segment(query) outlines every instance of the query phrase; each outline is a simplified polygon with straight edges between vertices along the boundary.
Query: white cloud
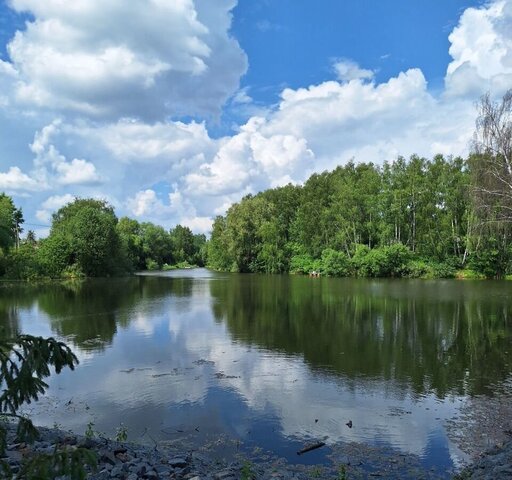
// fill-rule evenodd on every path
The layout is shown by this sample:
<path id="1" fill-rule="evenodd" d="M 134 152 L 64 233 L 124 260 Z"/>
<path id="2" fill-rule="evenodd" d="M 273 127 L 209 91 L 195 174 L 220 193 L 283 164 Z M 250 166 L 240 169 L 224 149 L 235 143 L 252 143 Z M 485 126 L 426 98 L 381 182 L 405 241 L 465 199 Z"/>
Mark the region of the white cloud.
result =
<path id="1" fill-rule="evenodd" d="M 63 185 L 86 184 L 102 183 L 102 179 L 97 172 L 96 168 L 93 164 L 82 159 L 74 159 L 70 162 L 63 161 L 54 165 L 55 171 L 59 174 L 57 181 Z"/>
<path id="2" fill-rule="evenodd" d="M 219 0 L 214 3 L 194 0 L 120 2 L 115 0 L 93 0 L 70 2 L 57 1 L 14 0 L 9 4 L 16 10 L 32 13 L 34 20 L 28 22 L 25 31 L 18 31 L 7 47 L 11 63 L 1 62 L 0 74 L 17 77 L 16 99 L 23 104 L 99 118 L 117 118 L 127 116 L 148 119 L 161 119 L 167 115 L 186 114 L 217 115 L 223 104 L 238 87 L 240 76 L 246 72 L 247 61 L 244 53 L 229 32 L 231 17 L 230 12 L 236 4 L 236 0 Z"/>
<path id="3" fill-rule="evenodd" d="M 83 127 L 74 129 L 74 133 L 90 140 L 91 138 L 100 143 L 121 162 L 132 163 L 155 163 L 155 159 L 163 160 L 172 159 L 177 162 L 184 158 L 189 158 L 195 155 L 207 152 L 212 149 L 213 143 L 209 137 L 204 123 L 160 122 L 151 124 L 123 119 L 116 123 L 100 127 Z"/>
<path id="4" fill-rule="evenodd" d="M 133 197 L 128 199 L 127 203 L 127 207 L 130 213 L 137 217 L 144 217 L 157 223 L 161 223 L 170 217 L 173 219 L 173 225 L 180 224 L 186 226 L 199 233 L 207 233 L 211 228 L 211 218 L 199 216 L 193 204 L 178 191 L 176 190 L 168 194 L 168 203 L 164 203 L 152 188 L 137 192 Z"/>
<path id="5" fill-rule="evenodd" d="M 128 207 L 133 215 L 139 217 L 144 215 L 146 216 L 164 213 L 165 207 L 162 202 L 158 199 L 155 191 L 148 188 L 147 190 L 138 192 L 135 197 L 128 199 Z"/>
<path id="6" fill-rule="evenodd" d="M 51 219 L 51 214 L 63 206 L 73 201 L 75 197 L 69 193 L 64 195 L 55 195 L 51 196 L 44 201 L 41 205 L 41 209 L 37 210 L 36 214 L 36 218 L 40 221 L 44 223 L 49 223 Z"/>
<path id="7" fill-rule="evenodd" d="M 512 2 L 508 0 L 494 2 L 482 8 L 469 8 L 463 13 L 457 26 L 449 36 L 451 44 L 449 52 L 453 59 L 447 69 L 446 80 L 446 90 L 449 95 L 467 96 L 473 99 L 488 90 L 497 95 L 501 95 L 512 86 Z"/>
<path id="8" fill-rule="evenodd" d="M 101 177 L 98 173 L 94 164 L 83 159 L 73 159 L 69 162 L 51 142 L 53 137 L 60 134 L 62 123 L 60 120 L 56 120 L 46 126 L 35 134 L 33 143 L 30 146 L 31 151 L 36 155 L 34 162 L 34 175 L 44 179 L 49 182 L 60 185 L 88 185 L 101 183 L 103 181 Z"/>
<path id="9" fill-rule="evenodd" d="M 4 190 L 8 192 L 27 191 L 35 191 L 40 190 L 44 187 L 31 177 L 21 171 L 19 167 L 14 166 L 4 173 L 0 172 L 0 190 Z"/>
<path id="10" fill-rule="evenodd" d="M 168 228 L 179 222 L 206 232 L 210 219 L 246 194 L 291 182 L 302 182 L 313 172 L 333 168 L 350 160 L 380 162 L 415 153 L 429 157 L 437 153 L 458 155 L 467 153 L 476 114 L 473 102 L 490 87 L 497 94 L 511 84 L 512 0 L 499 0 L 480 8 L 465 10 L 450 37 L 452 61 L 447 69 L 445 93 L 432 94 L 422 70 L 412 68 L 378 84 L 372 70 L 362 68 L 354 60 L 340 59 L 333 64 L 337 79 L 302 88 L 284 89 L 276 106 L 262 106 L 251 100 L 248 87 L 240 89 L 238 82 L 246 67 L 245 55 L 230 34 L 232 8 L 236 0 L 184 0 L 169 2 L 135 0 L 126 6 L 114 1 L 82 0 L 65 4 L 59 0 L 12 0 L 13 8 L 30 11 L 36 19 L 14 38 L 9 47 L 12 62 L 0 61 L 0 122 L 8 122 L 11 131 L 15 116 L 27 131 L 28 117 L 37 130 L 30 146 L 33 155 L 17 165 L 0 165 L 0 180 L 19 194 L 31 192 L 34 210 L 43 210 L 41 189 L 51 189 L 51 195 L 104 196 L 107 191 L 120 216 L 127 214 L 164 224 Z M 169 113 L 206 114 L 217 111 L 226 99 L 231 113 L 247 119 L 232 135 L 213 139 L 203 121 L 171 121 Z M 30 108 L 21 110 L 20 97 Z"/>
<path id="11" fill-rule="evenodd" d="M 241 89 L 236 92 L 232 99 L 232 103 L 235 104 L 249 104 L 253 102 L 253 100 L 248 93 L 250 88 L 246 87 Z"/>
<path id="12" fill-rule="evenodd" d="M 339 80 L 343 82 L 347 82 L 353 80 L 372 80 L 374 76 L 374 72 L 372 70 L 360 68 L 357 63 L 349 59 L 339 59 L 334 63 L 333 67 L 336 74 Z"/>

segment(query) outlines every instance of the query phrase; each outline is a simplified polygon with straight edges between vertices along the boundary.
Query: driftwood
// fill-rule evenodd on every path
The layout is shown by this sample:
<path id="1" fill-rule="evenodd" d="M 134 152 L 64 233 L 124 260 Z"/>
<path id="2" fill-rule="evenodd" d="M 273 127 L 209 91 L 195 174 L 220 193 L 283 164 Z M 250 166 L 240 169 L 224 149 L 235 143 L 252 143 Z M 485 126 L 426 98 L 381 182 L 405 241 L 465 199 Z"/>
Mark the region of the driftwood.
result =
<path id="1" fill-rule="evenodd" d="M 301 455 L 308 452 L 322 447 L 326 445 L 325 442 L 319 442 L 305 447 L 298 451 L 297 452 L 298 455 Z"/>

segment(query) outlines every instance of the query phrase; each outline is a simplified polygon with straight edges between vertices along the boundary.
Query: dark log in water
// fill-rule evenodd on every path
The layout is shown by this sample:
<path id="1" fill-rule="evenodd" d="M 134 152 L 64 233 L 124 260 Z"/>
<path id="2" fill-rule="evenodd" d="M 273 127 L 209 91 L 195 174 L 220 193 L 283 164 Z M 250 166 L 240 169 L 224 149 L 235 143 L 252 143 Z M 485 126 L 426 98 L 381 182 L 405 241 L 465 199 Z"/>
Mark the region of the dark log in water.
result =
<path id="1" fill-rule="evenodd" d="M 298 451 L 297 452 L 298 455 L 301 455 L 308 452 L 322 447 L 326 445 L 325 442 L 319 442 L 305 447 Z"/>

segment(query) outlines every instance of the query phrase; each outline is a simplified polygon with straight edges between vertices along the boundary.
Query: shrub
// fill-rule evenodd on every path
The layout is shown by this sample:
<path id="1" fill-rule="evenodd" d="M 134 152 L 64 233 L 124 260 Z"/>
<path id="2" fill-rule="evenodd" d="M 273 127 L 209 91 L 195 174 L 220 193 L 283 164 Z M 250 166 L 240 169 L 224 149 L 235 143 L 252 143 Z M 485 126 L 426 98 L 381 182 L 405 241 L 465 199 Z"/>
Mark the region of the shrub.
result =
<path id="1" fill-rule="evenodd" d="M 423 260 L 411 260 L 408 265 L 408 276 L 412 278 L 436 279 L 437 278 L 454 278 L 456 275 L 456 268 L 448 262 L 427 262 Z"/>
<path id="2" fill-rule="evenodd" d="M 76 264 L 70 265 L 65 267 L 61 274 L 62 278 L 71 279 L 73 279 L 84 278 L 85 276 L 79 264 L 74 263 Z"/>
<path id="3" fill-rule="evenodd" d="M 432 274 L 431 268 L 429 264 L 423 260 L 412 260 L 408 266 L 408 276 L 411 278 L 430 278 L 431 272 Z"/>
<path id="4" fill-rule="evenodd" d="M 357 245 L 354 255 L 351 260 L 351 262 L 358 276 L 367 277 L 402 277 L 408 274 L 409 263 L 412 261 L 413 255 L 409 248 L 399 242 L 388 246 L 371 249 L 364 245 Z"/>
<path id="5" fill-rule="evenodd" d="M 313 271 L 321 271 L 322 264 L 321 260 L 315 259 L 307 254 L 300 254 L 292 256 L 290 264 L 290 272 L 292 273 L 307 274 Z"/>
<path id="6" fill-rule="evenodd" d="M 341 252 L 331 249 L 326 249 L 322 251 L 321 264 L 321 272 L 326 275 L 342 277 L 350 275 L 351 269 L 350 261 L 348 257 L 345 253 Z"/>
<path id="7" fill-rule="evenodd" d="M 38 260 L 37 251 L 31 244 L 23 244 L 16 250 L 12 250 L 7 257 L 5 265 L 5 273 L 8 278 L 20 280 L 30 280 L 35 279 L 41 275 L 41 267 Z"/>
<path id="8" fill-rule="evenodd" d="M 154 260 L 150 258 L 149 257 L 146 261 L 146 266 L 147 270 L 154 271 L 159 269 L 159 267 L 158 263 Z"/>

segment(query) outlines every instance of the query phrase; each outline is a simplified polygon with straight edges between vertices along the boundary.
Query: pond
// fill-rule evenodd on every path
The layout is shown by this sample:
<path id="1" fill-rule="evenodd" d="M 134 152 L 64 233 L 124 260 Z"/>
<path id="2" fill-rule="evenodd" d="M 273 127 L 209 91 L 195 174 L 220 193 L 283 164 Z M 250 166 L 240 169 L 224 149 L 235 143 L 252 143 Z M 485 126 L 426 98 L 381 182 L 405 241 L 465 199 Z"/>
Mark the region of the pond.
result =
<path id="1" fill-rule="evenodd" d="M 68 342 L 81 361 L 76 370 L 51 376 L 47 395 L 27 409 L 37 424 L 65 428 L 82 435 L 88 427 L 112 437 L 121 424 L 127 428 L 129 439 L 147 441 L 173 440 L 186 435 L 199 443 L 223 435 L 235 440 L 238 448 L 260 448 L 294 462 L 323 463 L 331 445 L 358 442 L 416 456 L 425 468 L 435 468 L 441 476 L 467 458 L 447 433 L 447 423 L 458 417 L 471 398 L 492 398 L 510 393 L 512 346 L 511 282 L 498 281 L 330 279 L 295 276 L 219 274 L 201 268 L 116 279 L 104 279 L 62 284 L 2 286 L 0 290 L 0 325 L 6 335 L 20 332 L 61 338 Z M 328 446 L 299 457 L 296 450 L 314 441 L 325 441 Z"/>

